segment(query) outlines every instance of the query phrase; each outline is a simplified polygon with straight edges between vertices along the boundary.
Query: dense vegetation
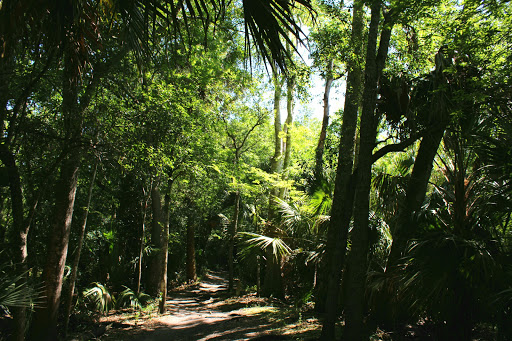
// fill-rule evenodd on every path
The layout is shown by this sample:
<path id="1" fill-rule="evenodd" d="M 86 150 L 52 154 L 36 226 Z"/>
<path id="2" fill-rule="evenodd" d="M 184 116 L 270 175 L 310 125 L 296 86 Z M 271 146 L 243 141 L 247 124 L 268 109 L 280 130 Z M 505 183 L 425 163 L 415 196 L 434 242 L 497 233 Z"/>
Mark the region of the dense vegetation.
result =
<path id="1" fill-rule="evenodd" d="M 226 270 L 232 294 L 241 288 L 301 305 L 312 301 L 323 322 L 322 340 L 336 340 L 336 322 L 344 321 L 343 340 L 366 340 L 378 329 L 398 332 L 407 324 L 429 324 L 435 338 L 443 340 L 471 340 L 476 326 L 487 326 L 500 341 L 512 338 L 512 272 L 511 263 L 512 161 L 512 5 L 509 1 L 449 0 L 334 1 L 328 0 L 148 1 L 20 1 L 0 0 L 0 305 L 13 320 L 12 339 L 55 339 L 67 332 L 70 318 L 88 309 L 107 312 L 113 305 L 139 308 L 150 298 L 158 299 L 160 312 L 164 312 L 167 290 L 175 284 L 194 280 L 207 269 Z M 347 84 L 342 108 L 329 105 L 332 85 Z M 309 94 L 321 78 L 325 91 L 322 105 Z M 323 120 L 311 114 L 313 107 L 323 107 Z"/>

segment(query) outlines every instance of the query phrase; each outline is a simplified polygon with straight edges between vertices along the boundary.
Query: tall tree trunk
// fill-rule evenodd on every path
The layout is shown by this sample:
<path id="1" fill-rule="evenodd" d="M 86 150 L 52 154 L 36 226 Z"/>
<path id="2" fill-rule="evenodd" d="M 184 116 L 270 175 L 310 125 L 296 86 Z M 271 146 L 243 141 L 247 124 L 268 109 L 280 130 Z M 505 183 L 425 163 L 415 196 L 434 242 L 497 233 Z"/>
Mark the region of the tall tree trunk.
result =
<path id="1" fill-rule="evenodd" d="M 281 173 L 283 166 L 283 142 L 280 134 L 282 130 L 281 123 L 280 105 L 282 94 L 282 89 L 284 77 L 281 80 L 274 66 L 273 68 L 274 94 L 274 137 L 275 139 L 274 154 L 271 160 L 271 173 Z M 272 255 L 272 251 L 271 247 L 267 247 L 266 251 L 266 264 L 265 277 L 262 289 L 262 295 L 267 296 L 273 296 L 277 297 L 282 296 L 282 284 L 280 268 L 280 261 L 275 259 Z M 273 187 L 270 192 L 268 221 L 271 221 L 276 218 L 276 197 L 279 197 L 280 191 L 278 187 Z M 270 226 L 270 235 L 275 231 L 275 226 Z"/>
<path id="2" fill-rule="evenodd" d="M 144 244 L 144 240 L 146 228 L 145 222 L 146 220 L 148 204 L 151 194 L 146 195 L 146 191 L 143 186 L 144 203 L 143 201 L 142 206 L 142 222 L 141 226 L 140 245 L 139 251 L 138 268 L 137 292 L 137 294 L 140 294 L 141 290 L 142 268 L 143 262 Z M 153 184 L 150 184 L 150 194 L 151 190 Z"/>
<path id="3" fill-rule="evenodd" d="M 193 222 L 189 220 L 187 227 L 187 246 L 186 250 L 187 254 L 186 257 L 186 277 L 187 281 L 196 281 L 197 277 L 196 270 L 195 245 L 195 226 Z"/>
<path id="4" fill-rule="evenodd" d="M 43 273 L 43 279 L 45 284 L 46 306 L 36 312 L 34 331 L 33 335 L 42 340 L 55 340 L 57 337 L 57 321 L 62 287 L 62 283 L 68 248 L 70 230 L 77 184 L 80 157 L 79 153 L 71 153 L 62 164 L 60 178 L 57 184 L 56 193 L 56 200 L 54 212 L 54 222 L 52 228 L 46 263 Z"/>
<path id="5" fill-rule="evenodd" d="M 160 291 L 162 294 L 161 300 L 159 306 L 159 311 L 162 315 L 165 311 L 167 295 L 167 287 L 168 279 L 167 275 L 168 259 L 169 232 L 169 223 L 170 201 L 170 194 L 172 187 L 172 180 L 168 180 L 168 186 L 164 201 L 163 214 L 163 220 L 162 243 L 163 241 L 162 250 L 162 268 L 160 282 Z"/>
<path id="6" fill-rule="evenodd" d="M 286 140 L 284 146 L 284 152 L 285 154 L 283 162 L 283 171 L 287 169 L 290 163 L 291 158 L 292 142 L 292 131 L 294 108 L 294 94 L 296 82 L 295 76 L 293 76 L 288 79 L 287 88 L 287 117 L 285 122 L 285 126 L 284 130 L 286 135 Z"/>
<path id="7" fill-rule="evenodd" d="M 81 158 L 81 150 L 78 146 L 78 142 L 82 134 L 83 116 L 84 107 L 80 108 L 78 104 L 78 87 L 79 77 L 77 73 L 79 68 L 73 56 L 72 44 L 68 44 L 64 53 L 64 65 L 62 99 L 62 113 L 66 135 L 65 156 L 61 164 L 60 175 L 56 185 L 55 194 L 55 202 L 52 227 L 47 252 L 47 260 L 43 271 L 44 289 L 46 303 L 45 307 L 36 311 L 34 328 L 32 335 L 42 340 L 55 340 L 57 336 L 57 321 L 61 295 L 64 270 L 67 256 L 70 230 L 76 193 L 78 174 Z M 73 146 L 77 146 L 72 151 Z"/>
<path id="8" fill-rule="evenodd" d="M 291 160 L 292 142 L 292 127 L 293 123 L 294 103 L 295 77 L 294 75 L 288 79 L 287 84 L 287 117 L 283 129 L 286 138 L 283 144 L 284 155 L 282 169 L 282 179 L 285 180 L 288 178 L 286 171 L 289 166 Z M 285 193 L 285 188 L 281 187 L 279 190 L 279 198 L 283 200 Z"/>
<path id="9" fill-rule="evenodd" d="M 238 227 L 238 223 L 240 203 L 240 192 L 238 189 L 235 193 L 235 203 L 233 216 L 232 223 L 229 230 L 229 241 L 228 260 L 229 264 L 228 283 L 228 292 L 232 293 L 234 289 L 234 254 L 235 238 L 237 231 Z"/>
<path id="10" fill-rule="evenodd" d="M 353 52 L 352 57 L 348 62 L 347 89 L 346 93 L 339 149 L 339 153 L 330 223 L 328 229 L 325 259 L 320 269 L 321 280 L 318 291 L 318 298 L 316 302 L 316 308 L 320 311 L 325 311 L 321 339 L 326 340 L 335 340 L 335 323 L 338 315 L 339 287 L 347 242 L 348 229 L 352 213 L 353 199 L 353 187 L 350 180 L 352 176 L 354 145 L 354 135 L 356 130 L 358 109 L 361 97 L 361 64 L 357 57 L 361 55 L 363 26 L 363 0 L 355 0 L 353 10 L 351 44 Z"/>
<path id="11" fill-rule="evenodd" d="M 151 191 L 151 204 L 153 216 L 151 235 L 151 241 L 155 250 L 151 258 L 148 282 L 148 293 L 153 296 L 158 296 L 160 292 L 160 286 L 163 263 L 163 233 L 164 225 L 162 207 L 162 199 L 159 187 L 159 181 L 157 180 L 154 184 Z"/>
<path id="12" fill-rule="evenodd" d="M 279 298 L 284 298 L 284 290 L 281 267 L 282 263 L 281 256 L 274 255 L 272 247 L 268 246 L 266 250 L 266 267 L 265 278 L 262 290 L 263 296 L 271 296 Z M 283 172 L 288 168 L 291 158 L 292 140 L 291 129 L 293 122 L 293 114 L 294 104 L 293 97 L 295 85 L 295 77 L 288 78 L 287 89 L 287 116 L 283 130 L 286 135 L 286 139 L 284 142 L 280 141 L 281 154 L 282 160 L 277 171 L 282 173 L 282 179 L 286 180 L 286 174 Z M 285 188 L 275 188 L 273 191 L 273 195 L 283 200 L 284 196 Z M 275 200 L 271 196 L 271 208 L 272 216 L 275 216 Z M 273 237 L 277 237 L 275 226 L 272 224 L 270 233 Z M 276 117 L 275 125 L 277 126 L 278 122 Z M 276 141 L 281 139 L 276 135 Z M 279 116 L 279 127 L 281 126 Z M 278 134 L 277 129 L 274 133 Z M 284 151 L 284 159 L 282 156 Z"/>
<path id="13" fill-rule="evenodd" d="M 0 159 L 6 167 L 9 185 L 11 200 L 12 223 L 17 239 L 15 243 L 18 251 L 15 253 L 17 265 L 16 263 L 17 270 L 24 275 L 17 284 L 22 285 L 26 284 L 28 273 L 27 258 L 28 254 L 27 249 L 27 238 L 30 225 L 24 222 L 23 199 L 20 175 L 14 156 L 5 144 L 0 144 Z M 22 307 L 17 307 L 13 309 L 15 324 L 13 336 L 13 340 L 24 340 L 27 325 L 26 316 L 26 308 Z M 3 125 L 3 121 L 0 123 Z"/>
<path id="14" fill-rule="evenodd" d="M 66 309 L 64 328 L 64 334 L 67 335 L 70 314 L 71 314 L 75 285 L 77 277 L 78 271 L 78 267 L 86 229 L 88 216 L 90 209 L 92 194 L 93 189 L 97 171 L 98 161 L 96 161 L 92 177 L 90 181 L 88 192 L 87 203 L 80 231 L 75 255 L 72 266 L 72 270 L 69 285 L 69 289 L 66 304 L 67 304 Z"/>
<path id="15" fill-rule="evenodd" d="M 281 171 L 282 163 L 282 139 L 280 138 L 281 126 L 281 113 L 280 106 L 282 94 L 282 89 L 283 83 L 274 67 L 273 70 L 274 96 L 274 136 L 275 140 L 274 147 L 274 154 L 271 159 L 271 173 L 278 173 Z"/>
<path id="16" fill-rule="evenodd" d="M 420 210 L 424 200 L 433 165 L 434 159 L 445 131 L 446 123 L 440 123 L 438 127 L 429 132 L 423 137 L 419 147 L 411 175 L 407 185 L 406 194 L 394 226 L 393 237 L 390 254 L 387 261 L 386 272 L 390 270 L 396 265 L 403 254 L 406 248 L 407 243 L 417 232 L 413 223 L 415 214 Z"/>
<path id="17" fill-rule="evenodd" d="M 368 37 L 367 53 L 365 69 L 365 84 L 363 98 L 363 104 L 360 127 L 360 141 L 354 211 L 354 225 L 351 238 L 351 248 L 347 265 L 347 271 L 344 281 L 346 285 L 345 316 L 345 328 L 344 337 L 348 340 L 361 340 L 366 339 L 364 335 L 364 321 L 366 282 L 368 265 L 369 237 L 369 209 L 370 203 L 369 196 L 371 185 L 372 154 L 375 144 L 378 123 L 380 119 L 375 113 L 378 84 L 387 56 L 393 22 L 390 22 L 391 15 L 388 11 L 381 33 L 378 54 L 377 50 L 377 40 L 381 9 L 381 1 L 374 1 L 371 7 L 371 19 Z"/>
<path id="18" fill-rule="evenodd" d="M 282 89 L 283 81 L 279 79 L 279 76 L 276 69 L 273 67 L 274 99 L 274 136 L 275 140 L 274 147 L 274 154 L 271 159 L 271 164 L 270 173 L 281 173 L 283 163 L 282 156 L 282 145 L 283 143 L 280 134 L 282 129 L 281 124 L 281 114 L 280 105 L 282 94 Z M 269 210 L 268 219 L 269 221 L 275 218 L 275 208 L 276 204 L 275 199 L 279 194 L 278 188 L 272 188 L 270 192 L 269 205 Z"/>
<path id="19" fill-rule="evenodd" d="M 324 105 L 323 112 L 323 116 L 322 125 L 315 153 L 314 181 L 314 191 L 319 187 L 323 179 L 323 157 L 325 146 L 325 141 L 328 127 L 329 123 L 330 109 L 329 105 L 330 93 L 333 81 L 333 61 L 332 59 L 328 62 L 326 75 L 325 80 L 325 86 L 323 100 Z"/>

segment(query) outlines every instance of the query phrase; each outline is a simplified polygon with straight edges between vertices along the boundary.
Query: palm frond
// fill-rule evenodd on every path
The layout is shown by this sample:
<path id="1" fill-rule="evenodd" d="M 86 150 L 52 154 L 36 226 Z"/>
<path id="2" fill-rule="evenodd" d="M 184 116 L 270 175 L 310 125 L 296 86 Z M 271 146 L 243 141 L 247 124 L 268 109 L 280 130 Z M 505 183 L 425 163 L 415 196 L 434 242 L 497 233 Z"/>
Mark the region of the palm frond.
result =
<path id="1" fill-rule="evenodd" d="M 314 12 L 312 8 L 310 0 L 297 0 L 293 1 L 279 0 L 243 0 L 243 4 L 245 25 L 245 33 L 247 46 L 249 46 L 251 37 L 257 49 L 265 61 L 277 66 L 282 70 L 286 70 L 286 61 L 291 61 L 291 56 L 285 45 L 292 46 L 296 53 L 298 48 L 292 41 L 291 34 L 297 41 L 302 42 L 305 36 L 299 24 L 295 19 L 293 15 L 292 10 L 299 7 L 306 9 L 311 16 Z"/>
<path id="2" fill-rule="evenodd" d="M 275 201 L 279 208 L 279 210 L 282 215 L 282 224 L 291 230 L 297 227 L 302 224 L 307 224 L 307 218 L 304 213 L 305 213 L 297 203 L 289 204 L 285 201 L 275 196 Z"/>
<path id="3" fill-rule="evenodd" d="M 106 287 L 98 282 L 94 282 L 92 287 L 83 291 L 83 295 L 85 299 L 89 300 L 92 304 L 95 311 L 105 314 L 109 312 L 113 308 L 115 301 Z"/>
<path id="4" fill-rule="evenodd" d="M 0 264 L 0 306 L 9 307 L 16 307 L 33 308 L 41 305 L 43 297 L 41 297 L 42 289 L 41 287 L 35 287 L 26 281 L 27 272 L 20 273 L 16 271 L 11 263 L 5 262 Z"/>
<path id="5" fill-rule="evenodd" d="M 281 238 L 275 238 L 255 233 L 249 232 L 241 232 L 237 234 L 243 238 L 249 238 L 244 241 L 245 247 L 240 251 L 240 255 L 244 257 L 248 254 L 254 249 L 258 249 L 265 250 L 271 246 L 272 251 L 272 255 L 277 259 L 284 257 L 290 254 L 292 250 Z"/>
<path id="6" fill-rule="evenodd" d="M 131 289 L 123 285 L 124 289 L 119 295 L 117 306 L 120 307 L 132 307 L 130 308 L 141 310 L 143 307 L 151 298 L 150 296 L 146 294 L 141 292 L 137 294 Z"/>

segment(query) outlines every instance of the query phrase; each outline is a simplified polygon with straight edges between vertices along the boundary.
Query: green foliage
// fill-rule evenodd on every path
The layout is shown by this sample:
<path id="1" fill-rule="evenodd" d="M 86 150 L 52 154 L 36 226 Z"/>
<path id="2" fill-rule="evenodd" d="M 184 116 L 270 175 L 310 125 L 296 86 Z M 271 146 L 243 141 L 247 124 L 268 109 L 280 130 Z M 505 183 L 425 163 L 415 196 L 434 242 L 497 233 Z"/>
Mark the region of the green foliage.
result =
<path id="1" fill-rule="evenodd" d="M 17 275 L 11 264 L 5 262 L 0 264 L 0 306 L 12 308 L 16 307 L 33 308 L 41 305 L 41 301 L 39 297 L 40 293 L 40 289 L 36 289 L 26 281 L 27 273 L 25 272 Z"/>
<path id="2" fill-rule="evenodd" d="M 88 304 L 93 310 L 102 314 L 107 314 L 115 305 L 115 300 L 107 288 L 101 283 L 95 282 L 91 288 L 84 290 L 82 294 L 84 298 Z"/>
<path id="3" fill-rule="evenodd" d="M 245 246 L 240 252 L 241 256 L 243 257 L 247 255 L 254 249 L 259 249 L 265 251 L 269 247 L 271 248 L 272 254 L 275 259 L 279 259 L 284 257 L 290 254 L 291 250 L 289 246 L 280 238 L 275 237 L 275 238 L 255 233 L 247 232 L 240 232 L 238 237 L 246 239 L 244 241 Z"/>
<path id="4" fill-rule="evenodd" d="M 128 307 L 135 309 L 141 310 L 148 302 L 151 298 L 150 296 L 144 293 L 140 292 L 141 293 L 136 293 L 131 289 L 123 285 L 124 290 L 118 295 L 117 302 L 117 307 L 121 308 Z"/>

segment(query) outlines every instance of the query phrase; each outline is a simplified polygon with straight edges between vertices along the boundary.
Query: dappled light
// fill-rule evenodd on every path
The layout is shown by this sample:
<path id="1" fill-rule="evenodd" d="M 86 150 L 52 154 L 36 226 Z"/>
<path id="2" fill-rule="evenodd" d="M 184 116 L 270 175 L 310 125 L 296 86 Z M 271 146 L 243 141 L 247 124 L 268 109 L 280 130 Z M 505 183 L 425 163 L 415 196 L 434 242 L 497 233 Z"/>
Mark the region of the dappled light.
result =
<path id="1" fill-rule="evenodd" d="M 509 341 L 512 333 L 512 0 L 350 0 L 0 0 L 0 341 L 169 340 L 291 340 L 404 341 L 408 340 Z"/>

